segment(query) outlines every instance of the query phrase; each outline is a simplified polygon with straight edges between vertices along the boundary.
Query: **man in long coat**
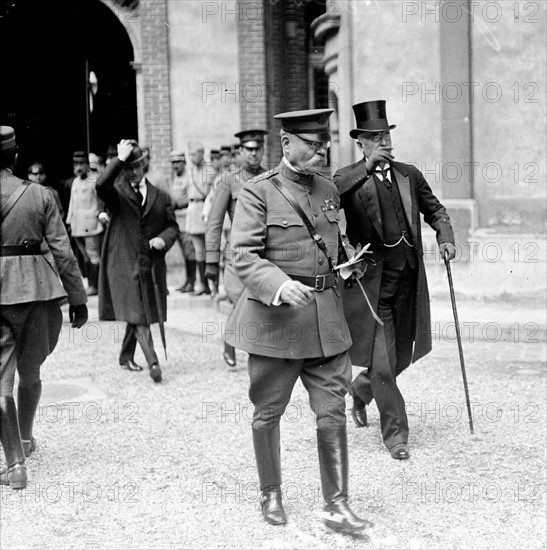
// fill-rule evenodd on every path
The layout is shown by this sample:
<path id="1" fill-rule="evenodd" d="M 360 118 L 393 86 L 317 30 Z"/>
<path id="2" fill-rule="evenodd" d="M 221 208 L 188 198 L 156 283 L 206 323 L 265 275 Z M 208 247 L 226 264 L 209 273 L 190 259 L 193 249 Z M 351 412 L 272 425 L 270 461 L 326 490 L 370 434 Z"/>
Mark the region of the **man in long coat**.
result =
<path id="1" fill-rule="evenodd" d="M 88 317 L 87 298 L 78 266 L 70 245 L 68 236 L 53 195 L 41 184 L 25 182 L 12 174 L 16 156 L 15 132 L 10 126 L 0 126 L 0 191 L 2 207 L 0 241 L 0 409 L 0 438 L 8 467 L 0 473 L 0 484 L 21 490 L 27 483 L 25 460 L 35 449 L 36 443 L 33 433 L 33 426 L 42 391 L 40 370 L 43 363 L 56 347 L 62 324 L 61 301 L 68 297 L 70 322 L 74 328 L 82 328 Z M 16 407 L 13 393 L 16 371 L 19 376 Z"/>
<path id="2" fill-rule="evenodd" d="M 222 232 L 227 212 L 231 223 L 233 220 L 238 196 L 243 184 L 266 170 L 261 166 L 264 149 L 264 137 L 268 132 L 264 130 L 253 129 L 240 132 L 234 135 L 240 139 L 240 150 L 243 161 L 242 166 L 233 172 L 223 172 L 219 177 L 219 181 L 214 193 L 211 209 L 209 213 L 206 228 L 206 267 L 205 276 L 214 282 L 218 282 L 220 270 Z M 232 305 L 236 304 L 243 290 L 243 286 L 234 270 L 228 237 L 225 252 L 226 260 L 224 272 L 224 284 L 227 296 Z M 223 356 L 226 363 L 231 367 L 236 366 L 235 348 L 229 344 L 225 342 Z"/>
<path id="3" fill-rule="evenodd" d="M 319 462 L 324 501 L 323 521 L 331 528 L 347 534 L 366 528 L 367 523 L 352 512 L 348 504 L 348 457 L 345 398 L 351 378 L 351 364 L 347 351 L 351 344 L 334 267 L 338 256 L 339 195 L 331 179 L 320 174 L 326 163 L 330 137 L 328 119 L 331 108 L 275 115 L 282 123 L 281 140 L 284 157 L 278 167 L 245 183 L 239 194 L 231 234 L 233 255 L 236 271 L 245 288 L 227 324 L 226 342 L 249 353 L 250 398 L 254 406 L 252 434 L 261 492 L 261 508 L 265 521 L 274 525 L 286 524 L 281 492 L 280 437 L 279 423 L 297 380 L 301 379 L 308 392 L 311 407 L 316 416 Z M 316 237 L 312 237 L 303 217 L 293 208 L 293 203 L 301 209 Z"/>
<path id="4" fill-rule="evenodd" d="M 144 154 L 135 140 L 122 140 L 118 145 L 118 157 L 112 160 L 97 181 L 97 193 L 111 213 L 111 219 L 107 231 L 100 265 L 99 294 L 99 316 L 101 320 L 127 321 L 127 325 L 119 360 L 121 366 L 130 370 L 143 370 L 133 359 L 137 340 L 144 353 L 152 380 L 160 383 L 162 376 L 159 361 L 154 348 L 150 325 L 166 319 L 167 295 L 165 254 L 177 239 L 178 228 L 170 196 L 147 181 L 144 176 L 143 163 Z M 152 269 L 159 289 L 161 304 L 157 304 L 152 276 Z"/>
<path id="5" fill-rule="evenodd" d="M 441 255 L 448 254 L 449 260 L 455 257 L 454 234 L 446 210 L 436 197 L 421 173 L 415 167 L 395 161 L 392 152 L 390 130 L 396 127 L 388 124 L 384 100 L 361 103 L 353 106 L 357 128 L 350 132 L 364 156 L 360 161 L 337 172 L 333 178 L 339 190 L 347 222 L 347 235 L 352 246 L 369 244 L 376 264 L 367 266 L 362 282 L 373 309 L 383 322 L 383 326 L 375 321 L 358 285 L 344 289 L 344 307 L 354 344 L 350 351 L 353 364 L 369 368 L 370 378 L 364 371 L 355 378 L 351 389 L 354 401 L 352 415 L 358 427 L 367 426 L 366 407 L 374 397 L 379 408 L 383 440 L 394 459 L 408 459 L 408 424 L 404 400 L 395 379 L 408 365 L 431 351 L 431 329 L 429 299 L 422 247 L 420 213 L 436 233 Z"/>

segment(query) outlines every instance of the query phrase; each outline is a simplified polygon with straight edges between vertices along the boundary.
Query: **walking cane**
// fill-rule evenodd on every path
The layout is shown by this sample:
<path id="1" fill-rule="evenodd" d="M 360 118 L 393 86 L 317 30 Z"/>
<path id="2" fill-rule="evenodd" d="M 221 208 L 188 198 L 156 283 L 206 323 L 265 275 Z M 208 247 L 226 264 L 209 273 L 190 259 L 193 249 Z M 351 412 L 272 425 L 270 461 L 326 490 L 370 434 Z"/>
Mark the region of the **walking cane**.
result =
<path id="1" fill-rule="evenodd" d="M 165 355 L 165 359 L 167 360 L 166 342 L 165 329 L 164 327 L 165 313 L 163 309 L 162 296 L 159 287 L 158 281 L 156 275 L 156 268 L 157 264 L 155 259 L 162 254 L 152 249 L 152 257 L 151 272 L 154 291 L 157 310 L 158 310 L 159 322 L 160 333 Z"/>
<path id="2" fill-rule="evenodd" d="M 456 332 L 462 373 L 467 407 L 470 431 L 473 436 L 474 433 L 473 422 L 468 387 L 462 345 L 460 328 L 458 318 L 453 284 L 450 265 L 448 258 L 448 251 L 445 249 L 444 256 L 444 260 L 447 272 L 448 278 L 453 312 L 455 323 Z"/>

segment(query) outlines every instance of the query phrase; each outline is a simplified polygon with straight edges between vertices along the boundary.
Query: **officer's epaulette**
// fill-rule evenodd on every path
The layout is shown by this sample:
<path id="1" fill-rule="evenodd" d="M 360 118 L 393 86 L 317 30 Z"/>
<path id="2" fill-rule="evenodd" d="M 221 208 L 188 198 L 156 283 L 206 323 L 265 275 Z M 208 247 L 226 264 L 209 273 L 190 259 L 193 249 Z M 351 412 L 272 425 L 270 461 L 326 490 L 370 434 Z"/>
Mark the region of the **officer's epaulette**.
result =
<path id="1" fill-rule="evenodd" d="M 262 173 L 249 180 L 247 183 L 254 184 L 258 182 L 269 178 L 279 173 L 279 169 L 275 168 Z"/>

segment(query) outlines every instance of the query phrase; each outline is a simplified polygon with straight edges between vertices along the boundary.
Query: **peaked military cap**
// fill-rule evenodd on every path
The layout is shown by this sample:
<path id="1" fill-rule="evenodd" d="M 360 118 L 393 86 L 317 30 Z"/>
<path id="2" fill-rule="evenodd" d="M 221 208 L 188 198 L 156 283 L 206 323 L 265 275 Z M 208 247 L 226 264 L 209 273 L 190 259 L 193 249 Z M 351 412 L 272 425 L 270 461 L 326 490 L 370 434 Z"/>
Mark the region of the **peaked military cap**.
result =
<path id="1" fill-rule="evenodd" d="M 282 129 L 289 133 L 294 134 L 306 140 L 313 141 L 330 141 L 330 136 L 328 120 L 334 109 L 315 109 L 311 110 L 305 110 L 281 113 L 273 117 L 281 121 Z"/>
<path id="2" fill-rule="evenodd" d="M 9 126 L 0 126 L 0 152 L 4 152 L 15 151 L 16 147 L 15 133 L 13 128 Z"/>
<path id="3" fill-rule="evenodd" d="M 268 134 L 268 132 L 264 130 L 258 129 L 251 129 L 238 132 L 239 133 L 234 134 L 235 137 L 239 138 L 240 142 L 240 146 L 245 145 L 249 147 L 259 147 L 263 145 L 264 141 L 264 136 Z"/>
<path id="4" fill-rule="evenodd" d="M 170 152 L 170 160 L 171 162 L 182 161 L 186 161 L 185 153 L 179 150 L 175 150 Z"/>
<path id="5" fill-rule="evenodd" d="M 75 163 L 88 163 L 88 155 L 83 151 L 76 151 L 73 153 L 72 162 Z"/>
<path id="6" fill-rule="evenodd" d="M 356 140 L 362 132 L 377 132 L 388 131 L 397 127 L 394 125 L 389 125 L 386 112 L 386 100 L 375 100 L 360 103 L 352 106 L 356 121 L 357 128 L 350 131 L 350 136 Z"/>
<path id="7" fill-rule="evenodd" d="M 232 147 L 229 145 L 222 145 L 220 149 L 220 153 L 223 154 L 231 153 Z"/>

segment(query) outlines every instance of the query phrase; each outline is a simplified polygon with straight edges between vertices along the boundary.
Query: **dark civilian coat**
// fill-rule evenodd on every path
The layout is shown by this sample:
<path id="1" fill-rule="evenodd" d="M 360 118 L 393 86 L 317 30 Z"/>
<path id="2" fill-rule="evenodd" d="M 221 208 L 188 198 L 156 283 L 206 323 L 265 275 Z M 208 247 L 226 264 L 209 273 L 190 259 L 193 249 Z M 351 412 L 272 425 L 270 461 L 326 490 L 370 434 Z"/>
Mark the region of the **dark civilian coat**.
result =
<path id="1" fill-rule="evenodd" d="M 165 241 L 167 250 L 172 246 L 178 236 L 178 227 L 174 214 L 170 196 L 147 181 L 147 195 L 144 209 L 142 213 L 137 197 L 129 181 L 121 173 L 124 163 L 118 159 L 114 159 L 105 169 L 97 181 L 97 193 L 109 210 L 111 218 L 106 234 L 101 257 L 99 281 L 99 319 L 104 320 L 117 320 L 137 324 L 149 325 L 160 321 L 156 303 L 151 273 L 153 258 L 160 292 L 163 311 L 166 315 L 167 299 L 166 268 L 164 253 L 152 253 L 148 242 L 155 237 L 160 237 Z"/>
<path id="2" fill-rule="evenodd" d="M 298 174 L 290 169 L 282 162 L 277 169 L 265 173 L 245 183 L 239 192 L 231 233 L 233 258 L 236 271 L 245 288 L 227 322 L 226 342 L 249 353 L 272 357 L 294 359 L 330 357 L 348 350 L 352 343 L 343 310 L 340 288 L 332 287 L 313 293 L 313 298 L 305 307 L 282 304 L 278 306 L 271 305 L 279 287 L 293 275 L 309 276 L 330 274 L 330 268 L 325 256 L 312 239 L 301 218 L 280 192 L 275 188 L 270 179 L 275 176 L 287 187 L 325 241 L 330 255 L 336 262 L 338 251 L 339 194 L 331 180 L 323 176 Z"/>
<path id="3" fill-rule="evenodd" d="M 403 343 L 411 349 L 399 355 L 409 357 L 414 362 L 432 350 L 431 334 L 430 305 L 423 255 L 420 214 L 424 215 L 424 220 L 435 230 L 438 244 L 449 242 L 454 244 L 454 235 L 446 209 L 439 201 L 418 169 L 408 164 L 392 162 L 392 173 L 399 190 L 407 222 L 416 252 L 418 267 L 415 310 L 406 314 L 402 322 L 414 323 L 414 339 Z M 373 308 L 377 309 L 383 265 L 384 252 L 382 216 L 374 175 L 364 180 L 366 159 L 341 169 L 335 174 L 334 179 L 341 196 L 341 204 L 347 220 L 347 236 L 353 246 L 370 244 L 376 266 L 369 265 L 361 281 Z M 344 290 L 344 307 L 353 342 L 350 352 L 352 363 L 359 366 L 371 366 L 375 327 L 375 322 L 358 285 L 354 284 L 352 288 Z M 402 364 L 398 360 L 397 373 L 405 369 L 410 363 Z"/>

